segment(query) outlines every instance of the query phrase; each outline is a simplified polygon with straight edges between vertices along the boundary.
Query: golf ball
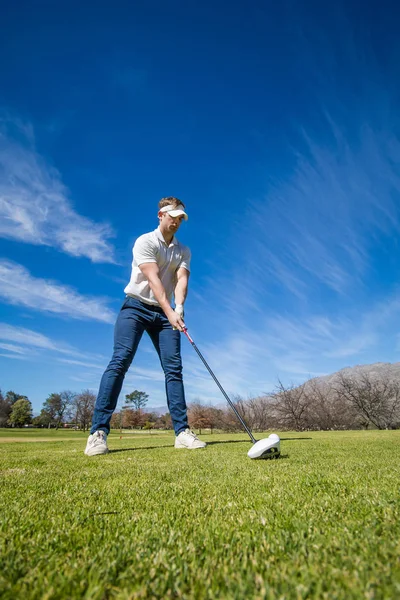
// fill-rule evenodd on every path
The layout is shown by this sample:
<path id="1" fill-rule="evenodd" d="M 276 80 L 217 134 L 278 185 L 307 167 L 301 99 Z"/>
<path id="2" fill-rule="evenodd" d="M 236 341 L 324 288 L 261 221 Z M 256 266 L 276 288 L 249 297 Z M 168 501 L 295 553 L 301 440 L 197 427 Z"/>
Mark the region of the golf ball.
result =
<path id="1" fill-rule="evenodd" d="M 277 442 L 281 440 L 280 439 L 278 435 L 276 434 L 270 434 L 269 437 L 269 439 Z"/>

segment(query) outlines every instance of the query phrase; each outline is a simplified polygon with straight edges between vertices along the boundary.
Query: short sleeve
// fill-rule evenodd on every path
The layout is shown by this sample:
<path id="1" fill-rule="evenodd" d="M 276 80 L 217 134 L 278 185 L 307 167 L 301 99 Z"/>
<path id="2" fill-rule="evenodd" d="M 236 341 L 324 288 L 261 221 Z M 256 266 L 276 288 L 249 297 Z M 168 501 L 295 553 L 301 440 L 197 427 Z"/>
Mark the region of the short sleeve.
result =
<path id="1" fill-rule="evenodd" d="M 182 251 L 182 258 L 178 268 L 184 268 L 188 271 L 190 272 L 191 252 L 189 248 L 185 246 L 183 246 Z"/>
<path id="2" fill-rule="evenodd" d="M 147 235 L 143 235 L 138 238 L 135 243 L 133 249 L 133 254 L 135 262 L 138 266 L 145 263 L 157 263 L 157 247 L 151 239 Z"/>

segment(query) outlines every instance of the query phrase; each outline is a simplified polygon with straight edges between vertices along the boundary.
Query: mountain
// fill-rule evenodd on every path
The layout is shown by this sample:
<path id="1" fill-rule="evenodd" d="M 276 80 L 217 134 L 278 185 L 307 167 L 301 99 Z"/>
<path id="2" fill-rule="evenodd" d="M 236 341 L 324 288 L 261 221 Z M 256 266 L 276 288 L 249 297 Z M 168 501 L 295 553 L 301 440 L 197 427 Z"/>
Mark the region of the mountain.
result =
<path id="1" fill-rule="evenodd" d="M 167 405 L 166 404 L 162 406 L 147 406 L 147 404 L 144 408 L 144 411 L 149 413 L 153 413 L 157 414 L 157 416 L 163 415 L 169 412 Z"/>
<path id="2" fill-rule="evenodd" d="M 358 380 L 363 376 L 367 375 L 375 379 L 386 378 L 400 382 L 400 362 L 392 363 L 382 363 L 380 362 L 367 365 L 357 365 L 353 367 L 346 367 L 332 374 L 314 378 L 309 381 L 322 387 L 331 386 L 337 381 L 341 374 Z"/>

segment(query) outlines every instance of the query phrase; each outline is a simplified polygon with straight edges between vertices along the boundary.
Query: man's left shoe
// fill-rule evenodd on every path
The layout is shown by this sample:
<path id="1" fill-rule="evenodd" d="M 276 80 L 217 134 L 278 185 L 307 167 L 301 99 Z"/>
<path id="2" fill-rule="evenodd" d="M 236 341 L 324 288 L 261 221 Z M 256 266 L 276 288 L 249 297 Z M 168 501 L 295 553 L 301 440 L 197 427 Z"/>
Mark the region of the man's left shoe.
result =
<path id="1" fill-rule="evenodd" d="M 183 448 L 190 449 L 195 449 L 202 448 L 206 447 L 206 443 L 200 440 L 195 433 L 194 433 L 188 428 L 183 431 L 179 433 L 175 440 L 175 448 L 179 449 Z"/>
<path id="2" fill-rule="evenodd" d="M 92 456 L 96 455 L 107 454 L 109 451 L 107 444 L 107 435 L 103 430 L 99 430 L 89 436 L 84 454 L 88 456 Z"/>

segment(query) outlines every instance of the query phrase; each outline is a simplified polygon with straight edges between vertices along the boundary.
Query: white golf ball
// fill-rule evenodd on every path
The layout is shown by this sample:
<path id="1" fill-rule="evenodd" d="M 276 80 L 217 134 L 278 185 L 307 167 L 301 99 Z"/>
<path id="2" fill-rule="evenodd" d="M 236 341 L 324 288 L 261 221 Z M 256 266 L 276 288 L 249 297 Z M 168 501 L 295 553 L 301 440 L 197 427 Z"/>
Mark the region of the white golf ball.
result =
<path id="1" fill-rule="evenodd" d="M 270 434 L 269 437 L 269 439 L 277 442 L 281 440 L 280 439 L 278 435 L 276 434 Z"/>

